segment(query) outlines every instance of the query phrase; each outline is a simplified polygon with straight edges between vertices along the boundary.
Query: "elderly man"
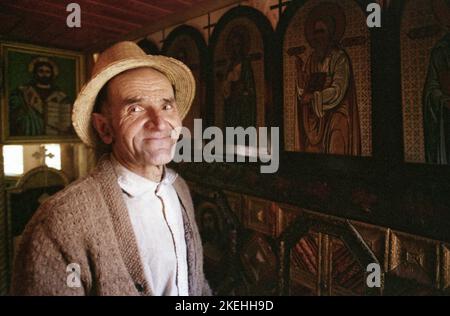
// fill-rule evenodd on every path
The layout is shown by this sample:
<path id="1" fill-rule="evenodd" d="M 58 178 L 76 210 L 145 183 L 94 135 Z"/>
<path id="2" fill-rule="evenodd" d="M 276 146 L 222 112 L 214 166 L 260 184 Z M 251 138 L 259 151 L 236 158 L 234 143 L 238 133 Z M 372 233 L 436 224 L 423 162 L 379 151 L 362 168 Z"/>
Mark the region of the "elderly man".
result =
<path id="1" fill-rule="evenodd" d="M 25 229 L 14 267 L 11 294 L 16 295 L 209 295 L 210 290 L 204 277 L 201 240 L 196 226 L 192 202 L 187 185 L 176 173 L 165 166 L 173 158 L 182 120 L 188 111 L 195 94 L 195 81 L 189 69 L 177 60 L 161 56 L 148 56 L 133 42 L 121 42 L 102 52 L 94 68 L 92 78 L 83 88 L 74 104 L 73 125 L 81 140 L 91 146 L 102 146 L 107 152 L 100 160 L 96 168 L 89 176 L 74 183 L 45 202 L 33 217 Z"/>

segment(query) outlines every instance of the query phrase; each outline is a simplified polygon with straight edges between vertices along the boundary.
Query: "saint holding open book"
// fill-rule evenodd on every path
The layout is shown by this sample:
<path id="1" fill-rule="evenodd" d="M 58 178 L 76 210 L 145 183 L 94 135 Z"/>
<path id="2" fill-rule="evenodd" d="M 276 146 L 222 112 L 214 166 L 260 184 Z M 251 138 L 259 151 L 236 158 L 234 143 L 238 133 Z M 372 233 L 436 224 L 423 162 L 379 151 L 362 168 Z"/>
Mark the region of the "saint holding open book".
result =
<path id="1" fill-rule="evenodd" d="M 355 84 L 350 60 L 345 50 L 339 47 L 339 42 L 345 31 L 345 16 L 341 8 L 334 4 L 325 4 L 318 6 L 311 10 L 305 25 L 305 34 L 308 41 L 313 50 L 305 63 L 299 55 L 295 56 L 297 76 L 296 87 L 299 135 L 299 150 L 305 152 L 353 155 L 361 155 L 360 128 Z"/>

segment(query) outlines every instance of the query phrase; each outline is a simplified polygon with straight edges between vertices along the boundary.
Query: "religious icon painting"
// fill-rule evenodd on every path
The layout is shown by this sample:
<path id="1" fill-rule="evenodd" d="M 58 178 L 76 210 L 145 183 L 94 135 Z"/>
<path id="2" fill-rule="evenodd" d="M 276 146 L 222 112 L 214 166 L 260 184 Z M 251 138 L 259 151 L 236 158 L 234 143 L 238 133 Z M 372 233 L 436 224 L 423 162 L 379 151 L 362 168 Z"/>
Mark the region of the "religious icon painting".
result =
<path id="1" fill-rule="evenodd" d="M 308 1 L 296 9 L 286 27 L 283 39 L 283 78 L 284 104 L 283 115 L 285 151 L 357 156 L 372 156 L 372 126 L 371 109 L 372 105 L 371 76 L 370 32 L 367 27 L 365 14 L 358 2 L 351 0 Z"/>
<path id="2" fill-rule="evenodd" d="M 73 128 L 71 118 L 72 106 L 77 94 L 80 89 L 84 79 L 84 57 L 80 53 L 62 50 L 43 48 L 29 45 L 9 43 L 0 43 L 0 50 L 4 60 L 4 73 L 2 103 L 2 133 L 3 141 L 7 143 L 23 143 L 63 141 L 77 141 L 78 139 Z"/>
<path id="3" fill-rule="evenodd" d="M 196 209 L 196 218 L 199 228 L 199 232 L 202 238 L 202 243 L 204 251 L 205 261 L 209 264 L 212 269 L 214 267 L 219 268 L 227 252 L 226 236 L 225 234 L 223 214 L 222 215 L 217 205 L 204 201 L 202 201 Z"/>
<path id="4" fill-rule="evenodd" d="M 402 87 L 404 154 L 406 162 L 439 164 L 446 165 L 450 164 L 450 27 L 450 0 L 413 0 L 404 2 L 400 33 L 401 51 L 401 75 Z"/>
<path id="5" fill-rule="evenodd" d="M 213 73 L 215 126 L 224 127 L 257 127 L 266 126 L 266 108 L 270 102 L 266 88 L 268 81 L 265 66 L 267 55 L 268 38 L 272 29 L 268 20 L 256 9 L 240 6 L 229 11 L 220 19 L 211 38 Z"/>
<path id="6" fill-rule="evenodd" d="M 164 55 L 180 60 L 188 66 L 192 72 L 196 82 L 196 92 L 194 100 L 189 112 L 188 113 L 183 122 L 183 126 L 188 128 L 193 138 L 194 134 L 194 119 L 206 119 L 206 112 L 205 108 L 206 104 L 206 82 L 207 52 L 206 44 L 202 35 L 197 29 L 186 25 L 182 25 L 174 29 L 165 40 L 162 51 Z"/>

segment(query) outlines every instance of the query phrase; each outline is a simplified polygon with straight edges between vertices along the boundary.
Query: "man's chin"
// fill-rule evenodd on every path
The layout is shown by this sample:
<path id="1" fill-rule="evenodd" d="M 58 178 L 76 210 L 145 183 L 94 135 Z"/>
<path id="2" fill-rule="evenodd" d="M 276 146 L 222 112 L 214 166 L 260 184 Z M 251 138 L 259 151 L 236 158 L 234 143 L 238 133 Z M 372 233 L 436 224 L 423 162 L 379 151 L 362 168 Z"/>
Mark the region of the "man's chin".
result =
<path id="1" fill-rule="evenodd" d="M 148 152 L 146 154 L 146 158 L 145 160 L 148 165 L 154 165 L 156 166 L 168 164 L 173 158 L 173 156 L 170 150 L 158 150 L 160 151 L 156 151 Z"/>

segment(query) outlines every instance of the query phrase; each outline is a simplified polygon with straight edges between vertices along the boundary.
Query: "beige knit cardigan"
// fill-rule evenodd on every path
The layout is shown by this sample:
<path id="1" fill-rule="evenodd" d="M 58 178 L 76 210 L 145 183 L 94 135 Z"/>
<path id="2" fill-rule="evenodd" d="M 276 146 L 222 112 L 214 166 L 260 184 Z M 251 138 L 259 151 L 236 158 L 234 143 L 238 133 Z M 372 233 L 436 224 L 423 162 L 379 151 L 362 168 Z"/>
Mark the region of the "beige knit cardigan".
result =
<path id="1" fill-rule="evenodd" d="M 152 295 L 149 285 L 146 280 L 136 241 L 126 206 L 109 156 L 105 156 L 100 161 L 95 170 L 88 176 L 73 183 L 44 202 L 26 226 L 16 257 L 12 276 L 11 295 Z M 187 249 L 189 295 L 211 295 L 209 287 L 204 277 L 202 245 L 195 220 L 193 204 L 188 188 L 184 180 L 179 175 L 173 185 L 179 197 L 182 207 Z M 70 263 L 77 263 L 81 269 L 80 273 L 81 287 L 69 287 L 67 281 L 70 272 L 65 271 Z"/>

